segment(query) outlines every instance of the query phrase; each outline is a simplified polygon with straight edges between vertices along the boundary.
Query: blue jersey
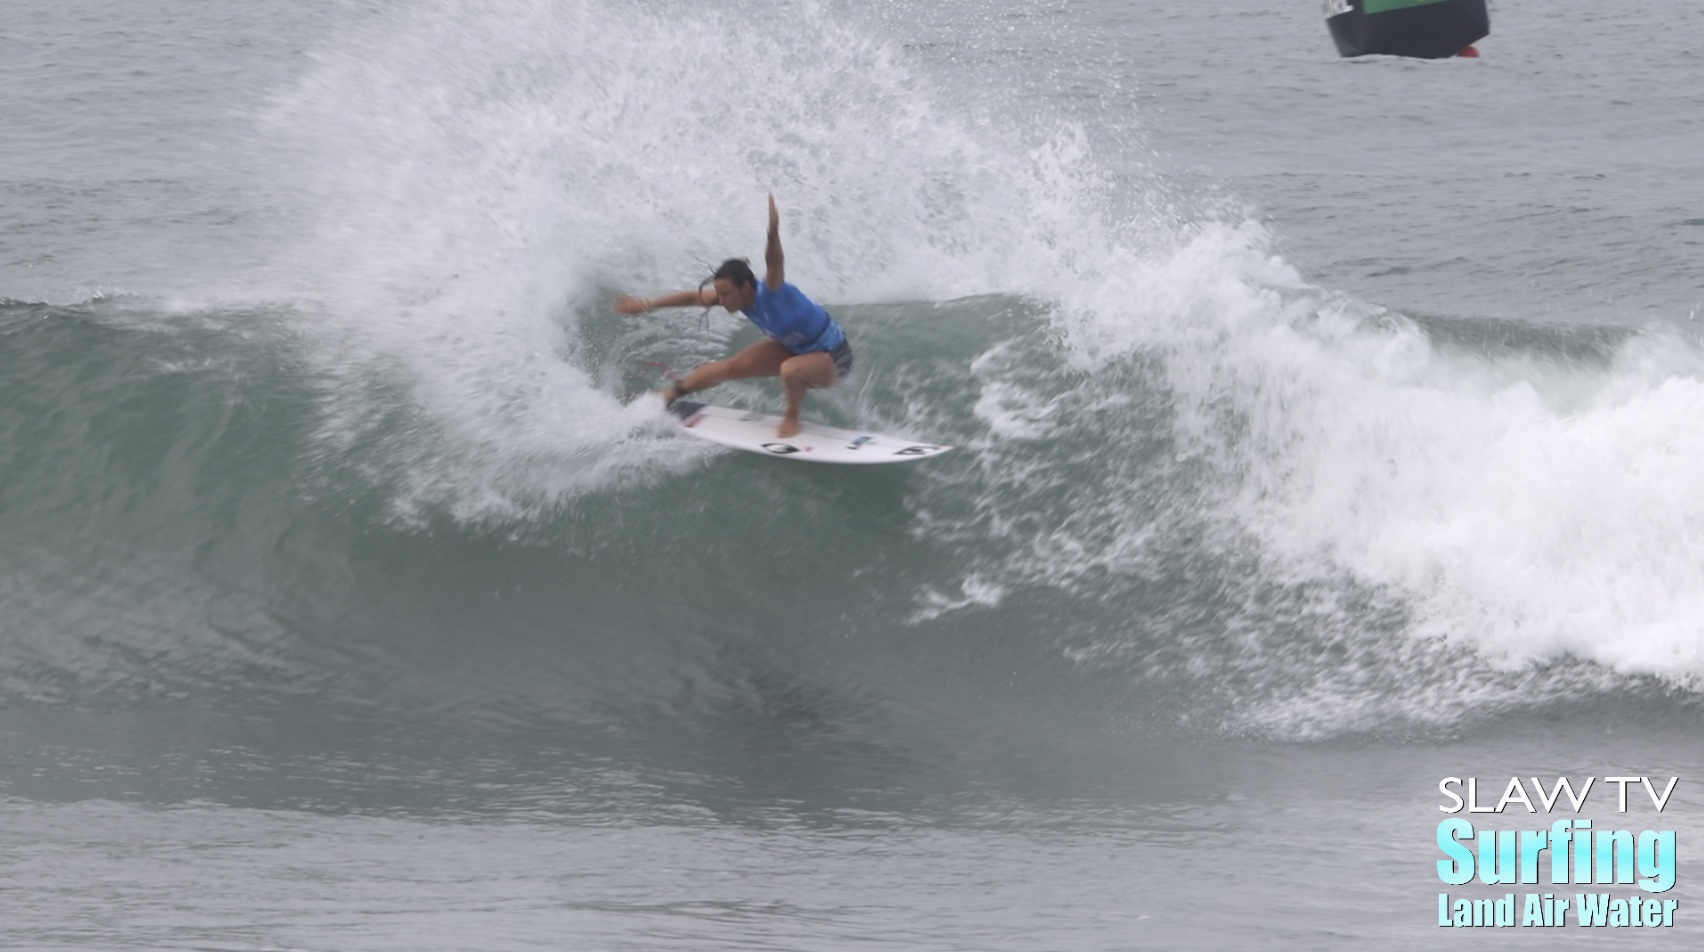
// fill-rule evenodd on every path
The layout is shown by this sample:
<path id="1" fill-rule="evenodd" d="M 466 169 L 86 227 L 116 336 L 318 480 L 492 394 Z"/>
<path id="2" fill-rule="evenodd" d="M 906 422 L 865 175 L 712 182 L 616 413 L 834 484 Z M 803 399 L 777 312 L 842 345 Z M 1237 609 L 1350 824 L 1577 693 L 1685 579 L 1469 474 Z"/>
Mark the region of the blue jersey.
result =
<path id="1" fill-rule="evenodd" d="M 778 290 L 770 291 L 763 281 L 758 281 L 754 302 L 744 310 L 745 315 L 765 334 L 781 343 L 795 354 L 832 350 L 845 342 L 845 334 L 824 309 L 809 299 L 794 285 L 783 282 Z"/>

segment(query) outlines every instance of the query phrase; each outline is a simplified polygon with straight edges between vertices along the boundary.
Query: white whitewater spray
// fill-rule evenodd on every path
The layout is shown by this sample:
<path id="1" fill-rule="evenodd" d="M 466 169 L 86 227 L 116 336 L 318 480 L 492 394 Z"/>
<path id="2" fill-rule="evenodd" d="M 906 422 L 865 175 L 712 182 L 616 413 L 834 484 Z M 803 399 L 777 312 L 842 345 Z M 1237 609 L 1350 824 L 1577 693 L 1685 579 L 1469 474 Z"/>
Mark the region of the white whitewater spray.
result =
<path id="1" fill-rule="evenodd" d="M 1401 601 L 1406 635 L 1437 650 L 1387 653 L 1387 662 L 1414 675 L 1372 688 L 1358 659 L 1333 674 L 1309 656 L 1306 671 L 1272 668 L 1305 687 L 1247 714 L 1250 720 L 1285 732 L 1354 729 L 1396 720 L 1447 721 L 1485 710 L 1609 687 L 1600 673 L 1651 677 L 1690 691 L 1704 674 L 1704 499 L 1694 489 L 1704 458 L 1704 351 L 1666 325 L 1630 330 L 1505 325 L 1432 326 L 1310 287 L 1269 253 L 1260 229 L 1208 227 L 1168 260 L 1134 266 L 1106 285 L 1067 294 L 1062 320 L 1074 357 L 1099 374 L 1137 355 L 1162 354 L 1180 445 L 1224 477 L 1223 491 L 1204 498 L 1221 509 L 1228 533 L 1256 541 L 1263 576 L 1296 589 L 1337 579 Z M 1325 608 L 1312 617 L 1323 638 L 1341 645 L 1341 636 L 1323 629 L 1362 627 L 1354 609 Z M 1458 666 L 1475 658 L 1484 676 L 1463 678 Z M 1112 502 L 1105 519 L 1130 518 Z M 1569 658 L 1601 666 L 1582 671 Z"/>
<path id="2" fill-rule="evenodd" d="M 349 445 L 397 423 L 393 410 L 364 390 L 375 377 L 406 397 L 413 424 L 386 464 L 412 474 L 417 501 L 449 501 L 463 513 L 504 512 L 566 498 L 639 472 L 660 472 L 676 453 L 634 431 L 652 412 L 621 408 L 593 342 L 620 334 L 628 351 L 698 326 L 695 314 L 622 325 L 606 311 L 613 290 L 694 286 L 725 256 L 761 256 L 765 192 L 774 191 L 783 207 L 790 277 L 828 303 L 1036 288 L 1069 257 L 1081 177 L 1059 172 L 1082 148 L 1070 131 L 1030 149 L 988 148 L 996 137 L 942 113 L 888 45 L 858 35 L 806 7 L 772 18 L 589 1 L 507 0 L 493 5 L 430 4 L 343 32 L 315 55 L 316 66 L 266 116 L 267 135 L 292 167 L 284 174 L 309 212 L 307 231 L 282 258 L 297 296 L 315 301 L 305 316 L 347 401 L 332 426 Z M 694 341 L 687 359 L 715 356 L 723 345 L 713 339 Z M 740 325 L 718 321 L 713 338 Z"/>

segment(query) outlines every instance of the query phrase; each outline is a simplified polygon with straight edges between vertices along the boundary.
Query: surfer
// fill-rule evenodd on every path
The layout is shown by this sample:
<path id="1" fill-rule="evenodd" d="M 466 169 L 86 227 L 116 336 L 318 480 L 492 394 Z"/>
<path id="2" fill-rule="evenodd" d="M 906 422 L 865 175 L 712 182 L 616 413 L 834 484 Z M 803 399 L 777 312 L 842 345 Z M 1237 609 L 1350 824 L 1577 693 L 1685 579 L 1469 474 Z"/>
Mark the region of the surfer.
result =
<path id="1" fill-rule="evenodd" d="M 807 389 L 832 387 L 852 369 L 852 352 L 843 330 L 822 308 L 784 278 L 784 261 L 779 235 L 779 216 L 772 193 L 768 200 L 768 229 L 765 256 L 766 272 L 760 283 L 745 259 L 728 259 L 696 290 L 670 292 L 650 299 L 617 294 L 612 307 L 618 315 L 635 316 L 660 308 L 720 305 L 730 312 L 742 312 L 767 336 L 725 359 L 699 365 L 661 392 L 668 404 L 689 393 L 707 390 L 729 380 L 778 376 L 786 396 L 786 409 L 777 433 L 782 439 L 796 435 L 800 428 L 798 413 Z"/>

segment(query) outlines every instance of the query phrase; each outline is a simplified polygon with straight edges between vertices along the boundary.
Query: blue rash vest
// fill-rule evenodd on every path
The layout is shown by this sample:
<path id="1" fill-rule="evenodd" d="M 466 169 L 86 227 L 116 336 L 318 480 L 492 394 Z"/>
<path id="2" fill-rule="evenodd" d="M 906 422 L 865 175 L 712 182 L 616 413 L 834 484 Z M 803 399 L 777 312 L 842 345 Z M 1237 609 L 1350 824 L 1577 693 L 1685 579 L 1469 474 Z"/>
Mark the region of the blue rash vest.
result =
<path id="1" fill-rule="evenodd" d="M 845 341 L 844 333 L 823 308 L 809 299 L 794 285 L 784 282 L 778 290 L 770 291 L 763 280 L 758 280 L 754 302 L 742 312 L 761 330 L 796 354 L 833 350 Z"/>

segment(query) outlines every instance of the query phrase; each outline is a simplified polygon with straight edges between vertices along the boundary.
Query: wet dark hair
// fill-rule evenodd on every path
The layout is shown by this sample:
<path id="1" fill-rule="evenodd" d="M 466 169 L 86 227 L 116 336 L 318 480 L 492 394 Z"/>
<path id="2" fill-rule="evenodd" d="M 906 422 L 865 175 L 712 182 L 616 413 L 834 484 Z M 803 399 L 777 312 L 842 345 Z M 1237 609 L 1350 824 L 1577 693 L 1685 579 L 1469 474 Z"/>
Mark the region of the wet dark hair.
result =
<path id="1" fill-rule="evenodd" d="M 712 279 L 727 279 L 732 281 L 736 286 L 755 287 L 757 280 L 748 260 L 736 258 L 726 260 L 713 274 Z"/>

